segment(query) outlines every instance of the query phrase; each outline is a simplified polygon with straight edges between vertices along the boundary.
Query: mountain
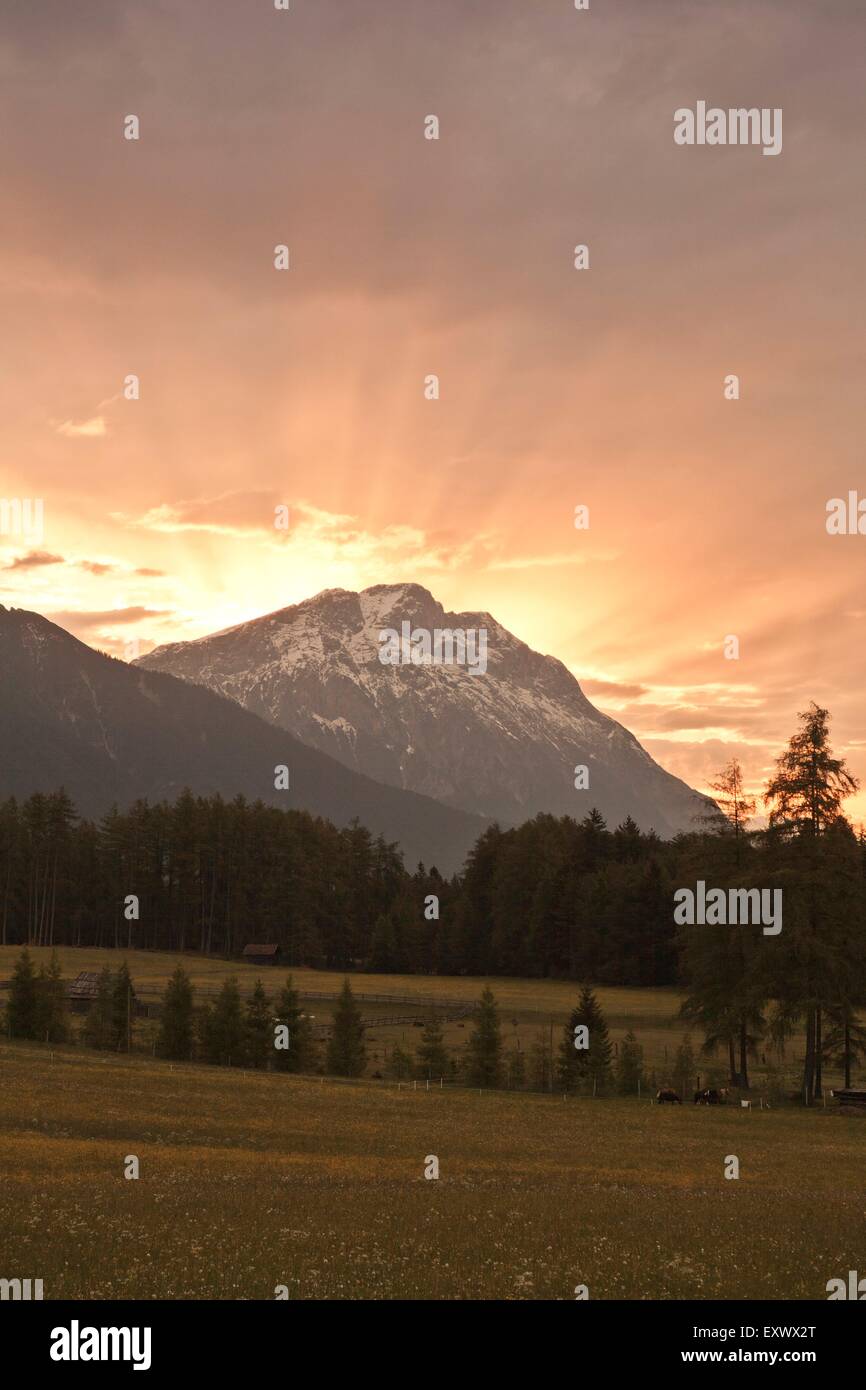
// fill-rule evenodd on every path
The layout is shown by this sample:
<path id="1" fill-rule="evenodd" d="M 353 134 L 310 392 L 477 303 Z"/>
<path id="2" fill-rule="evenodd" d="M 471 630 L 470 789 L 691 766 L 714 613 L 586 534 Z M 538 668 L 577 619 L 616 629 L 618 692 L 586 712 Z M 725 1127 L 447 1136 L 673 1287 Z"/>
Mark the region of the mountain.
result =
<path id="1" fill-rule="evenodd" d="M 694 816 L 712 804 L 659 766 L 624 727 L 595 708 L 562 662 L 535 652 L 486 613 L 449 613 L 420 585 L 373 586 L 360 593 L 331 589 L 303 602 L 196 641 L 160 646 L 137 662 L 140 668 L 167 672 L 221 693 L 351 768 L 391 785 L 423 793 L 448 805 L 514 825 L 542 811 L 581 817 L 595 805 L 613 826 L 630 814 L 645 831 L 653 827 L 663 838 L 695 827 Z M 405 621 L 414 629 L 487 630 L 487 669 L 473 674 L 457 664 L 387 665 L 380 660 L 379 631 L 400 630 Z M 589 789 L 575 790 L 575 766 L 589 769 Z"/>
<path id="2" fill-rule="evenodd" d="M 0 796 L 25 797 L 36 791 L 54 791 L 63 785 L 83 816 L 98 817 L 115 802 L 122 808 L 138 798 L 173 799 L 186 785 L 198 794 L 220 793 L 228 800 L 239 794 L 287 809 L 303 809 L 345 827 L 356 816 L 372 833 L 400 843 L 410 869 L 420 860 L 447 873 L 459 871 L 465 854 L 485 827 L 485 821 L 410 791 L 380 785 L 217 694 L 167 675 L 137 668 L 94 651 L 39 614 L 0 606 Z M 274 769 L 284 763 L 289 769 L 290 791 L 274 790 Z"/>

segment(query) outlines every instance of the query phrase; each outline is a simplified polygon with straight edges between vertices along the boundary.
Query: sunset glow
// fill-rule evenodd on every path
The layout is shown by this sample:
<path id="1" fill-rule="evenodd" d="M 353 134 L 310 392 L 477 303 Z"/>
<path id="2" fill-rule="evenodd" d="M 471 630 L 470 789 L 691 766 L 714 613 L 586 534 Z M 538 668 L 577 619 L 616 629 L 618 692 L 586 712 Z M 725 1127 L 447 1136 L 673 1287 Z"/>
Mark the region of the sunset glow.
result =
<path id="1" fill-rule="evenodd" d="M 865 783 L 866 536 L 828 536 L 826 502 L 866 484 L 862 450 L 862 180 L 851 176 L 851 134 L 863 121 L 859 46 L 813 11 L 767 6 L 742 41 L 749 4 L 730 5 L 719 42 L 719 14 L 696 6 L 673 49 L 647 3 L 613 6 L 581 30 L 566 5 L 506 0 L 494 24 L 468 4 L 446 3 L 449 36 L 462 33 L 443 66 L 439 25 L 421 2 L 298 6 L 288 28 L 263 5 L 255 23 L 235 5 L 136 6 L 115 4 L 18 8 L 0 45 L 2 150 L 0 284 L 4 333 L 0 496 L 44 499 L 43 534 L 0 535 L 0 603 L 42 612 L 89 644 L 116 655 L 205 634 L 330 589 L 417 581 L 453 611 L 488 611 L 531 646 L 564 661 L 596 704 L 626 725 L 664 767 L 701 789 L 732 755 L 758 791 L 810 699 L 830 708 L 835 749 Z M 696 87 L 729 107 L 754 101 L 785 109 L 784 151 L 775 159 L 750 149 L 684 150 L 672 141 L 673 110 L 695 102 Z M 441 116 L 440 141 L 422 139 L 428 111 Z M 573 247 L 590 244 L 590 271 L 574 271 Z M 141 140 L 121 138 L 129 111 L 141 117 Z M 274 270 L 274 246 L 291 247 L 290 272 Z M 741 399 L 723 398 L 726 374 L 739 374 Z M 590 507 L 590 529 L 574 529 L 576 505 Z M 847 803 L 852 820 L 866 819 L 863 793 Z M 440 400 L 424 398 L 427 375 L 440 377 Z M 129 373 L 140 378 L 140 399 L 123 395 Z M 724 658 L 727 635 L 739 637 L 739 660 Z M 278 506 L 291 509 L 287 532 L 273 526 Z"/>

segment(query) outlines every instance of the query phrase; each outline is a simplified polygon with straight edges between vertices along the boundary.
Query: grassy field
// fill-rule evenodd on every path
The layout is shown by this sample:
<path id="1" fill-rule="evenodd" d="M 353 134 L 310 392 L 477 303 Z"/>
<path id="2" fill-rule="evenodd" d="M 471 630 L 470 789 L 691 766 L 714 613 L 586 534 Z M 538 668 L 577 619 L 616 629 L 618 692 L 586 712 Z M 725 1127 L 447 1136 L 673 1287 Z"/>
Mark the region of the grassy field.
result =
<path id="1" fill-rule="evenodd" d="M 863 1266 L 865 1122 L 827 1111 L 660 1107 L 635 1100 L 591 1101 L 527 1094 L 398 1088 L 393 1084 L 257 1074 L 60 1048 L 0 1043 L 0 1186 L 1 1276 L 43 1278 L 46 1298 L 268 1299 L 284 1284 L 294 1299 L 571 1299 L 578 1284 L 588 1285 L 590 1299 L 736 1298 L 825 1299 L 827 1280 Z M 141 1162 L 140 1179 L 124 1179 L 124 1159 L 134 1153 Z M 725 1158 L 739 1157 L 740 1179 L 724 1179 Z M 439 1159 L 439 1181 L 423 1178 L 428 1154 Z"/>
<path id="2" fill-rule="evenodd" d="M 558 1050 L 563 1026 L 580 993 L 577 984 L 561 981 L 489 978 L 356 974 L 350 978 L 356 994 L 419 998 L 417 1004 L 362 1002 L 364 1017 L 381 1019 L 415 1013 L 424 1018 L 429 998 L 470 1003 L 477 1000 L 485 984 L 490 983 L 500 1007 L 505 1049 L 518 1049 L 527 1055 L 539 1044 Z M 106 964 L 114 970 L 126 958 L 136 985 L 163 988 L 180 959 L 198 990 L 213 993 L 227 976 L 235 974 L 245 995 L 260 977 L 271 995 L 280 992 L 289 969 L 245 965 L 240 962 L 178 954 L 61 947 L 57 950 L 64 975 L 71 978 L 81 970 L 99 970 Z M 675 989 L 648 989 L 598 986 L 596 990 L 615 1046 L 631 1028 L 643 1047 L 649 1081 L 657 1086 L 673 1081 L 672 1063 L 688 1027 L 676 1017 L 682 997 Z M 752 1065 L 753 1084 L 776 1100 L 798 1089 L 802 1041 L 795 1037 L 788 1045 L 784 1059 L 761 1048 Z M 385 1069 L 391 1048 L 396 1044 L 411 1054 L 421 1031 L 410 1026 L 381 1023 L 368 1031 L 369 1073 Z M 292 973 L 301 995 L 337 994 L 344 978 L 339 973 L 297 968 Z M 725 1059 L 721 1054 L 709 1059 L 697 1056 L 696 1070 L 702 1085 L 725 1084 Z M 471 1030 L 471 1022 L 446 1024 L 445 1041 L 451 1053 L 459 1058 Z M 303 1003 L 319 1024 L 328 1025 L 333 1011 L 333 1000 L 306 998 Z M 10 976 L 21 947 L 0 947 L 0 982 Z M 52 952 L 46 948 L 29 948 L 36 964 L 46 963 Z M 824 1073 L 827 1086 L 841 1083 L 841 1073 L 829 1067 Z M 698 1055 L 701 1037 L 692 1029 L 693 1052 Z M 138 1026 L 142 1042 L 147 1045 L 148 1029 Z M 768 1085 L 769 1067 L 775 1067 L 772 1088 Z"/>
<path id="3" fill-rule="evenodd" d="M 578 986 L 567 981 L 529 980 L 513 978 L 359 974 L 351 976 L 353 987 L 360 993 L 401 996 L 420 994 L 470 1002 L 477 998 L 485 983 L 491 984 L 504 1010 L 515 1009 L 564 1017 L 574 1005 Z M 229 975 L 238 977 L 242 989 L 251 990 L 257 978 L 277 980 L 281 986 L 290 967 L 263 967 L 193 954 L 161 953 L 61 946 L 57 949 L 64 975 L 72 976 L 83 970 L 99 970 L 106 964 L 113 969 L 125 958 L 136 981 L 164 986 L 180 960 L 196 986 L 215 988 Z M 609 1013 L 654 1023 L 665 1022 L 679 1007 L 680 998 L 675 990 L 600 987 L 598 993 Z M 343 977 L 335 972 L 295 967 L 292 971 L 296 986 L 303 991 L 337 993 Z M 10 977 L 21 946 L 0 946 L 0 979 Z M 37 965 L 49 961 L 51 949 L 30 947 L 30 953 Z"/>

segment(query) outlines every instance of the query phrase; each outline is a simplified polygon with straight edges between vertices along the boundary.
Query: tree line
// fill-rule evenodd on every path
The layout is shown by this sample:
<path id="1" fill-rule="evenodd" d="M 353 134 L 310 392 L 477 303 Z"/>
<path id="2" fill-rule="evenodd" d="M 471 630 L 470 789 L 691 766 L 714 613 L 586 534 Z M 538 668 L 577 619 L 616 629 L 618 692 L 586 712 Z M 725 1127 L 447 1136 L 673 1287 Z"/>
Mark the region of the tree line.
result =
<path id="1" fill-rule="evenodd" d="M 262 804 L 182 793 L 174 803 L 137 803 L 124 812 L 114 810 L 97 823 L 81 819 L 63 790 L 0 803 L 0 944 L 61 945 L 200 952 L 232 958 L 251 942 L 277 943 L 288 966 L 395 973 L 489 974 L 599 980 L 619 984 L 671 984 L 677 977 L 676 944 L 670 899 L 682 850 L 640 830 L 630 818 L 611 832 L 595 809 L 581 820 L 542 814 L 514 830 L 490 826 L 471 849 L 462 874 L 445 879 L 434 866 L 406 870 L 397 848 L 356 824 L 342 830 L 298 810 L 285 812 Z"/>
<path id="2" fill-rule="evenodd" d="M 822 1094 L 824 1065 L 833 1059 L 849 1079 L 866 1043 L 857 1012 L 866 1002 L 866 840 L 846 820 L 841 804 L 859 785 L 830 745 L 828 711 L 812 703 L 778 761 L 765 790 L 766 826 L 750 830 L 755 811 L 736 760 L 720 772 L 713 786 L 717 805 L 692 832 L 665 843 L 628 819 L 611 831 L 595 809 L 580 820 L 543 814 L 512 830 L 493 825 L 478 838 L 460 875 L 444 879 L 434 866 L 406 870 L 396 847 L 355 824 L 343 830 L 305 813 L 184 793 L 172 804 L 137 803 L 125 812 L 114 810 L 98 823 L 78 819 L 64 791 L 0 804 L 0 938 L 5 943 L 60 944 L 191 951 L 233 957 L 251 940 L 279 943 L 288 964 L 352 971 L 549 977 L 616 985 L 684 985 L 686 1018 L 702 1029 L 705 1047 L 726 1051 L 731 1082 L 748 1087 L 750 1061 L 763 1037 L 780 1043 L 801 1028 L 805 1035 L 803 1094 L 807 1104 Z M 779 935 L 765 935 L 753 924 L 676 927 L 673 910 L 674 892 L 701 879 L 718 889 L 779 888 L 785 919 Z"/>
<path id="3" fill-rule="evenodd" d="M 370 1073 L 370 1055 L 361 1012 L 348 978 L 344 980 L 324 1047 L 317 1041 L 290 975 L 277 996 L 269 997 L 260 979 L 244 1001 L 236 977 L 226 978 L 214 1002 L 196 1006 L 194 987 L 183 965 L 178 965 L 164 989 L 158 1026 L 151 1046 L 155 1056 L 178 1062 L 199 1061 L 219 1066 L 356 1078 Z M 554 1054 L 542 1034 L 527 1054 L 504 1044 L 499 1007 L 488 985 L 479 998 L 465 1050 L 458 1056 L 446 1043 L 441 1017 L 431 1010 L 413 1053 L 395 1044 L 384 1070 L 373 1070 L 373 1078 L 444 1080 L 479 1088 L 554 1090 L 598 1096 L 639 1094 L 649 1083 L 643 1066 L 643 1049 L 630 1031 L 614 1055 L 603 1013 L 591 988 L 584 987 Z M 26 947 L 15 963 L 5 1010 L 5 1026 L 10 1037 L 59 1044 L 75 1040 L 65 1006 L 60 964 L 56 953 L 37 971 Z M 98 975 L 96 992 L 80 1031 L 80 1041 L 93 1049 L 123 1053 L 144 1049 L 135 1036 L 135 987 L 125 960 L 115 972 L 107 965 Z M 688 1041 L 684 1043 L 672 1072 L 687 1089 L 694 1071 L 694 1061 Z"/>

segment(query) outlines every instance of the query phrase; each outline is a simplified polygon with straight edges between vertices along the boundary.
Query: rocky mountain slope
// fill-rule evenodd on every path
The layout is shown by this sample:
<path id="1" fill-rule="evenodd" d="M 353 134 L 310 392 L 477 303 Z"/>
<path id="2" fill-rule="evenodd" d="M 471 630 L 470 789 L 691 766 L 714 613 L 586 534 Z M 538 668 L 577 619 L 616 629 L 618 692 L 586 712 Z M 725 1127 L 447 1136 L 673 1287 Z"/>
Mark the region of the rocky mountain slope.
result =
<path id="1" fill-rule="evenodd" d="M 541 811 L 582 817 L 595 804 L 614 825 L 630 814 L 644 830 L 653 828 L 664 837 L 695 828 L 694 817 L 709 803 L 681 781 L 663 770 L 621 724 L 596 710 L 562 662 L 537 653 L 506 630 L 488 613 L 447 613 L 426 589 L 414 584 L 373 586 L 359 593 L 331 589 L 301 603 L 198 640 L 161 646 L 138 661 L 145 670 L 166 672 L 216 691 L 349 767 L 387 784 L 421 793 L 448 805 L 513 825 Z M 459 664 L 382 664 L 379 633 L 388 628 L 400 632 L 406 622 L 410 631 L 443 629 L 486 630 L 486 670 L 472 674 Z M 575 766 L 587 767 L 589 787 L 575 789 Z"/>
<path id="2" fill-rule="evenodd" d="M 82 815 L 99 816 L 113 804 L 124 806 L 138 798 L 173 799 L 186 785 L 199 794 L 221 793 L 228 800 L 239 794 L 287 809 L 304 809 L 342 826 L 357 817 L 369 830 L 401 845 L 410 869 L 421 859 L 449 873 L 460 869 L 464 855 L 484 828 L 483 820 L 414 793 L 379 784 L 217 694 L 155 671 L 140 669 L 98 653 L 37 613 L 0 607 L 0 797 L 66 788 Z M 273 770 L 281 763 L 289 768 L 290 790 L 275 791 Z"/>

